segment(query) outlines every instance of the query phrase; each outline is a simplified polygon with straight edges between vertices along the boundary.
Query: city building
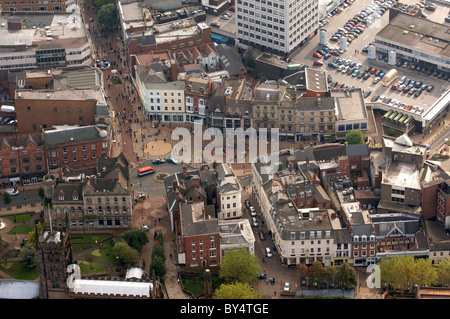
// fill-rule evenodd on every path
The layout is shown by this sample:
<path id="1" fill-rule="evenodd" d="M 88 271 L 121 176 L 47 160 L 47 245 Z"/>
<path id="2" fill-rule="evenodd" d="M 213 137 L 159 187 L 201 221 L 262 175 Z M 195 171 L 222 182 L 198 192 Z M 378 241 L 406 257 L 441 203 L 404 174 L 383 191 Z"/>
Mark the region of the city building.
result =
<path id="1" fill-rule="evenodd" d="M 396 57 L 414 63 L 425 63 L 433 65 L 440 70 L 449 71 L 450 58 L 449 49 L 450 38 L 447 34 L 448 27 L 444 24 L 437 23 L 434 21 L 405 13 L 399 12 L 389 23 L 376 34 L 374 43 L 378 51 L 386 53 L 392 50 L 396 52 Z"/>
<path id="2" fill-rule="evenodd" d="M 185 81 L 168 81 L 162 71 L 157 71 L 147 66 L 135 65 L 136 79 L 136 87 L 143 106 L 144 115 L 150 120 L 155 120 L 161 122 L 185 122 Z"/>
<path id="3" fill-rule="evenodd" d="M 17 185 L 35 184 L 41 182 L 43 177 L 46 173 L 46 161 L 44 146 L 44 141 L 41 133 L 32 133 L 28 134 L 16 134 L 0 138 L 0 187 L 5 188 Z"/>
<path id="4" fill-rule="evenodd" d="M 53 128 L 43 131 L 45 154 L 45 158 L 49 171 L 57 170 L 61 167 L 68 166 L 75 169 L 80 168 L 92 167 L 96 166 L 97 160 L 104 153 L 110 154 L 110 137 L 106 131 L 96 126 L 57 126 Z"/>
<path id="5" fill-rule="evenodd" d="M 241 195 L 242 189 L 236 177 L 233 172 L 231 165 L 228 163 L 217 163 L 215 167 L 217 174 L 217 209 L 218 207 L 217 216 L 219 220 L 240 219 L 243 215 Z"/>
<path id="6" fill-rule="evenodd" d="M 208 99 L 210 95 L 214 90 L 214 82 L 206 79 L 194 78 L 190 78 L 188 77 L 185 81 L 185 98 L 186 118 L 186 122 L 199 122 L 204 125 L 206 125 L 206 104 Z"/>
<path id="7" fill-rule="evenodd" d="M 41 1 L 34 1 L 30 0 L 24 1 L 8 1 L 2 0 L 0 2 L 1 12 L 10 12 L 23 11 L 27 12 L 34 11 L 32 12 L 53 11 L 66 11 L 66 5 L 68 7 L 74 3 L 74 1 L 59 0 Z"/>
<path id="8" fill-rule="evenodd" d="M 303 45 L 308 39 L 312 35 L 316 33 L 319 26 L 319 1 L 300 0 L 282 1 L 274 0 L 270 1 L 262 0 L 252 0 L 248 1 L 236 0 L 236 38 L 242 43 L 268 50 L 278 52 L 282 55 L 288 54 L 298 47 Z"/>
<path id="9" fill-rule="evenodd" d="M 56 12 L 52 11 L 44 12 L 40 11 L 31 13 L 23 12 L 3 12 L 0 17 L 0 23 L 5 26 L 0 29 L 0 52 L 0 69 L 17 70 L 41 68 L 68 67 L 75 67 L 88 66 L 92 64 L 94 57 L 90 35 L 86 30 L 82 16 L 78 10 L 72 12 Z"/>
<path id="10" fill-rule="evenodd" d="M 95 125 L 97 120 L 101 124 L 100 117 L 95 113 L 98 111 L 109 110 L 103 90 L 99 87 L 88 89 L 74 89 L 22 90 L 16 90 L 15 95 L 15 105 L 17 121 L 17 130 L 21 133 L 41 132 L 42 129 L 48 129 L 56 125 L 77 125 L 82 126 L 91 125 Z"/>
<path id="11" fill-rule="evenodd" d="M 50 198 L 52 203 L 50 211 L 51 219 L 54 224 L 55 228 L 61 229 L 64 225 L 74 231 L 82 231 L 93 230 L 97 231 L 106 230 L 125 230 L 131 228 L 132 212 L 132 189 L 115 179 L 96 178 L 96 175 L 79 181 L 66 182 L 64 181 L 57 181 L 55 175 L 46 175 L 44 178 L 44 190 L 46 198 Z"/>

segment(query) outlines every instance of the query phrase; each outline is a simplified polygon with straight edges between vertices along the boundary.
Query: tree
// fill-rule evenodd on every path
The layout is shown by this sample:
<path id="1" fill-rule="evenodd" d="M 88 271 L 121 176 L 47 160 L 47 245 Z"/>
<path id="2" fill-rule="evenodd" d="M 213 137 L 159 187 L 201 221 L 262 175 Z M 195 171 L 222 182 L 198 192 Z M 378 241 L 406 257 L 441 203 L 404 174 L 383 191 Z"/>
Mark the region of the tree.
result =
<path id="1" fill-rule="evenodd" d="M 19 255 L 20 259 L 20 262 L 27 266 L 29 268 L 34 268 L 37 264 L 38 263 L 37 258 L 37 254 L 36 250 L 31 244 L 27 243 L 26 243 L 21 250 Z"/>
<path id="2" fill-rule="evenodd" d="M 112 3 L 108 3 L 110 4 L 102 5 L 98 13 L 98 20 L 99 24 L 104 25 L 102 26 L 110 27 L 114 26 L 117 22 L 118 18 L 118 13 L 116 5 Z"/>
<path id="3" fill-rule="evenodd" d="M 344 262 L 340 267 L 338 273 L 339 282 L 339 286 L 343 288 L 344 289 L 350 289 L 356 287 L 357 281 L 356 276 L 356 272 L 354 268 L 348 265 L 348 263 Z"/>
<path id="4" fill-rule="evenodd" d="M 120 264 L 130 266 L 130 265 L 134 265 L 137 263 L 138 259 L 138 251 L 135 249 L 131 247 L 124 241 L 120 241 L 116 242 L 113 248 L 113 252 L 114 256 L 117 256 Z"/>
<path id="5" fill-rule="evenodd" d="M 255 68 L 256 63 L 251 50 L 249 50 L 245 52 L 243 60 L 243 64 L 249 68 L 253 69 L 254 68 Z"/>
<path id="6" fill-rule="evenodd" d="M 38 191 L 39 197 L 43 200 L 44 200 L 45 194 L 44 188 L 42 187 L 40 187 Z"/>
<path id="7" fill-rule="evenodd" d="M 248 283 L 237 282 L 228 284 L 223 284 L 215 290 L 213 297 L 215 299 L 260 299 L 262 295 L 262 291 L 255 291 Z"/>
<path id="8" fill-rule="evenodd" d="M 3 201 L 7 206 L 10 202 L 11 204 L 12 199 L 10 194 L 6 192 L 3 195 Z"/>
<path id="9" fill-rule="evenodd" d="M 316 288 L 325 278 L 325 269 L 323 265 L 320 261 L 315 261 L 309 269 L 308 272 L 309 285 L 312 287 Z"/>
<path id="10" fill-rule="evenodd" d="M 445 286 L 449 286 L 450 284 L 450 258 L 447 258 L 440 261 L 437 266 L 437 282 L 441 285 Z"/>
<path id="11" fill-rule="evenodd" d="M 364 134 L 361 132 L 363 131 L 357 130 L 356 129 L 347 133 L 345 138 L 349 145 L 350 144 L 364 144 Z"/>
<path id="12" fill-rule="evenodd" d="M 219 278 L 223 279 L 227 282 L 234 282 L 238 281 L 244 283 L 249 283 L 255 281 L 262 270 L 260 265 L 256 256 L 250 253 L 250 251 L 244 248 L 240 248 L 242 249 L 237 249 L 228 251 L 225 255 L 221 264 L 221 268 L 219 274 Z"/>
<path id="13" fill-rule="evenodd" d="M 132 229 L 127 231 L 120 237 L 130 246 L 138 251 L 142 250 L 140 249 L 149 242 L 149 240 L 145 231 L 141 229 Z"/>
<path id="14" fill-rule="evenodd" d="M 155 271 L 155 275 L 160 277 L 161 279 L 166 273 L 166 269 L 164 261 L 160 256 L 154 255 L 156 256 L 152 256 L 152 259 L 150 267 L 150 273 L 154 272 L 152 271 L 154 270 Z"/>
<path id="15" fill-rule="evenodd" d="M 164 262 L 165 260 L 165 255 L 163 246 L 157 245 L 156 244 L 153 246 L 152 253 L 152 257 L 153 259 L 156 255 L 157 256 L 161 257 Z"/>
<path id="16" fill-rule="evenodd" d="M 438 273 L 436 268 L 432 264 L 430 259 L 421 259 L 423 258 L 415 260 L 413 276 L 412 277 L 412 284 L 416 284 L 420 286 L 430 286 L 436 283 L 438 277 Z"/>

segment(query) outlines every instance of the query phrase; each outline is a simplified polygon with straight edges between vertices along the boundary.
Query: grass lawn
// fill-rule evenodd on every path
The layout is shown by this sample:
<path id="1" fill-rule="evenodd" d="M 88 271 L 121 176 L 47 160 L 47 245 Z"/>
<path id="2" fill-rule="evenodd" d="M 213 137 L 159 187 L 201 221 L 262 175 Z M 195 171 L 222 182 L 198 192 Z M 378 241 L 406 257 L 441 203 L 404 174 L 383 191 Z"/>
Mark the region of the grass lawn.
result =
<path id="1" fill-rule="evenodd" d="M 82 259 L 78 259 L 80 260 L 77 260 L 77 263 L 80 267 L 81 273 L 82 275 L 91 273 L 100 272 L 106 271 L 108 269 L 105 265 L 94 262 L 90 262 Z"/>
<path id="2" fill-rule="evenodd" d="M 73 253 L 79 253 L 92 247 L 96 244 L 96 241 L 99 242 L 109 237 L 111 237 L 111 235 L 107 234 L 87 234 L 83 235 L 81 234 L 78 234 L 71 236 L 71 241 Z"/>
<path id="3" fill-rule="evenodd" d="M 35 214 L 33 213 L 26 213 L 22 214 L 18 214 L 3 216 L 3 218 L 6 218 L 16 223 L 25 223 L 29 221 Z"/>
<path id="4" fill-rule="evenodd" d="M 39 267 L 37 266 L 32 269 L 27 268 L 27 267 L 18 261 L 13 261 L 11 262 L 6 262 L 8 263 L 1 262 L 0 265 L 0 269 L 11 276 L 16 279 L 25 280 L 34 280 L 39 277 Z"/>
<path id="5" fill-rule="evenodd" d="M 93 251 L 88 255 L 94 259 L 99 260 L 113 264 L 116 262 L 116 258 L 112 255 L 113 245 L 112 241 L 104 243 L 100 248 L 99 248 Z"/>
<path id="6" fill-rule="evenodd" d="M 8 230 L 8 234 L 12 235 L 15 234 L 27 234 L 33 230 L 30 226 L 26 225 L 20 225 L 18 226 L 14 226 L 9 232 Z"/>

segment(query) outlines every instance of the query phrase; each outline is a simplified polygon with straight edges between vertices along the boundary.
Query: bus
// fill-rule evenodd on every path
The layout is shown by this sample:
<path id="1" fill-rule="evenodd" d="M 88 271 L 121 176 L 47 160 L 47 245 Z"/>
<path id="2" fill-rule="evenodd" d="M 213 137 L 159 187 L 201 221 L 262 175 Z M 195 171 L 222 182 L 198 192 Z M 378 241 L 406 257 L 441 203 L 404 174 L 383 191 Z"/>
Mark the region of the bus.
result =
<path id="1" fill-rule="evenodd" d="M 150 174 L 154 173 L 156 170 L 153 168 L 149 166 L 145 167 L 138 169 L 138 176 L 140 177 Z"/>
<path id="2" fill-rule="evenodd" d="M 388 112 L 383 115 L 384 120 L 385 119 L 389 117 L 394 111 L 393 110 L 389 110 Z"/>

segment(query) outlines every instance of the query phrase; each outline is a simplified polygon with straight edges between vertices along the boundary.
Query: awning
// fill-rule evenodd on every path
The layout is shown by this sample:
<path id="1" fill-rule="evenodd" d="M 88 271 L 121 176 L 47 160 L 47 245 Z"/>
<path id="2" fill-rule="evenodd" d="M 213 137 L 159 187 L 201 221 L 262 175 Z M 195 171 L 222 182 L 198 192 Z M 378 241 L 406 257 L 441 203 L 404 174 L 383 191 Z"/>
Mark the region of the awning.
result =
<path id="1" fill-rule="evenodd" d="M 12 182 L 20 182 L 21 178 L 19 177 L 12 177 L 14 178 L 9 178 L 9 181 Z"/>

